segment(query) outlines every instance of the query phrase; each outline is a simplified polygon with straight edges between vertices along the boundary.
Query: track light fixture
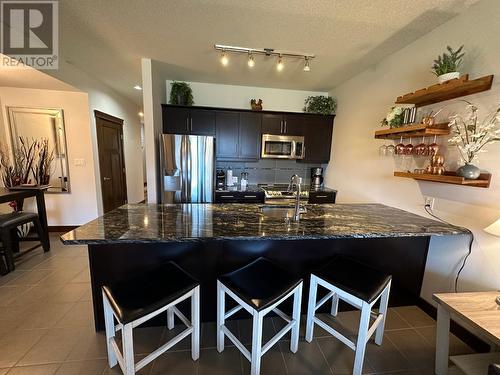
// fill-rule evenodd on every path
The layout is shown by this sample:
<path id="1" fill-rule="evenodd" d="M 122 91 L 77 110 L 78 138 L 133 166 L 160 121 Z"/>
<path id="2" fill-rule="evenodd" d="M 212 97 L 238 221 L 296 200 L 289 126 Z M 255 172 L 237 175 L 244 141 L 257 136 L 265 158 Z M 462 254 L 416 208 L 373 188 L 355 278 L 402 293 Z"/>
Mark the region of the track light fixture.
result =
<path id="1" fill-rule="evenodd" d="M 284 59 L 304 59 L 305 61 L 303 69 L 305 71 L 310 71 L 310 60 L 316 57 L 312 54 L 284 51 L 280 51 L 269 48 L 258 49 L 252 48 L 232 46 L 215 44 L 214 49 L 221 52 L 221 56 L 220 61 L 223 66 L 227 66 L 229 62 L 228 53 L 244 53 L 248 55 L 247 65 L 251 68 L 255 66 L 254 55 L 264 55 L 269 57 L 274 56 L 279 57 L 275 68 L 279 71 L 284 70 Z"/>
<path id="2" fill-rule="evenodd" d="M 276 68 L 278 71 L 282 71 L 284 67 L 284 65 L 283 60 L 281 54 L 278 58 L 278 59 L 277 63 Z"/>
<path id="3" fill-rule="evenodd" d="M 308 72 L 310 71 L 310 66 L 309 57 L 305 57 L 305 63 L 303 69 L 303 71 Z"/>
<path id="4" fill-rule="evenodd" d="M 228 56 L 227 55 L 225 51 L 226 50 L 223 50 L 221 56 L 220 60 L 222 65 L 225 66 L 227 66 L 229 62 Z"/>
<path id="5" fill-rule="evenodd" d="M 255 61 L 252 53 L 250 52 L 249 51 L 248 57 L 248 61 L 247 63 L 250 68 L 254 67 L 255 65 Z"/>

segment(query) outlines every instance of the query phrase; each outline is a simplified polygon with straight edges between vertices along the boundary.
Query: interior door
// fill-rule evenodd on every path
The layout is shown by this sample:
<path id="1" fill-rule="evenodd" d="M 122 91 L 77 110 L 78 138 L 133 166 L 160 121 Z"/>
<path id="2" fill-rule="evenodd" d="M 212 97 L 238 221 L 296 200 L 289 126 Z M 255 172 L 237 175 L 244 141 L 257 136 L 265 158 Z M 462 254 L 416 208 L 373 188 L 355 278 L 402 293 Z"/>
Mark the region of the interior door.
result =
<path id="1" fill-rule="evenodd" d="M 112 210 L 122 205 L 127 203 L 126 176 L 123 149 L 123 120 L 95 110 L 99 162 L 100 170 L 101 189 L 104 213 Z"/>
<path id="2" fill-rule="evenodd" d="M 279 135 L 282 134 L 282 127 L 283 119 L 282 115 L 278 114 L 263 114 L 262 117 L 262 133 L 265 134 Z"/>

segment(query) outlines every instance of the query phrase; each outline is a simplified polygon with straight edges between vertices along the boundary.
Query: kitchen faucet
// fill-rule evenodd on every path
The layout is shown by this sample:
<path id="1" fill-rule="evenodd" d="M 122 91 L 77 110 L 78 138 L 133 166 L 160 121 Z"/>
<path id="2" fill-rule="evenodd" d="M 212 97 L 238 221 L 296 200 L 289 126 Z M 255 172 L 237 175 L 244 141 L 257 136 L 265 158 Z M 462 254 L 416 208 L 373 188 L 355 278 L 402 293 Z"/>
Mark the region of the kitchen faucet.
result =
<path id="1" fill-rule="evenodd" d="M 294 217 L 294 221 L 299 221 L 300 219 L 300 213 L 305 211 L 303 209 L 301 212 L 300 202 L 301 186 L 302 178 L 300 177 L 296 174 L 294 174 L 291 178 L 290 182 L 288 186 L 288 192 L 292 192 L 295 188 L 296 197 L 295 202 Z"/>

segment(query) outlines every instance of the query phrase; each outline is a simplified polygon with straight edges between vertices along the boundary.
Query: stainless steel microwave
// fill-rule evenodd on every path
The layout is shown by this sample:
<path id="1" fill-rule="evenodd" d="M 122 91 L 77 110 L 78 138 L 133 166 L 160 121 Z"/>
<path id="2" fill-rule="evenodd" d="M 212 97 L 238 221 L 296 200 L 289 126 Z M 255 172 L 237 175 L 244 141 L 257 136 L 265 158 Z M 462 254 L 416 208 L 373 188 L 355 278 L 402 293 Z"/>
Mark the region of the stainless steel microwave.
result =
<path id="1" fill-rule="evenodd" d="M 273 135 L 269 134 L 263 134 L 262 137 L 261 158 L 291 159 L 303 159 L 305 156 L 304 136 Z"/>

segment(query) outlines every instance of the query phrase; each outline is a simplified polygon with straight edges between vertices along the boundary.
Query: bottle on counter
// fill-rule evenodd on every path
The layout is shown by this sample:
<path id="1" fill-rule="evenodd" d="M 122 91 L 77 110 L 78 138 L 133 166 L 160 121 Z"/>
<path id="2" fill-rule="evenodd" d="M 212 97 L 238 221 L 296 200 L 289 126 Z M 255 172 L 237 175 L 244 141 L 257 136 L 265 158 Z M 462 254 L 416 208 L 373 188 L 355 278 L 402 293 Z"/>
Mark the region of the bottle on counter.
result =
<path id="1" fill-rule="evenodd" d="M 226 171 L 226 186 L 230 187 L 233 186 L 233 172 L 230 166 L 229 165 Z"/>
<path id="2" fill-rule="evenodd" d="M 248 172 L 242 172 L 241 175 L 240 183 L 241 187 L 242 190 L 246 189 L 246 188 L 248 184 Z"/>

